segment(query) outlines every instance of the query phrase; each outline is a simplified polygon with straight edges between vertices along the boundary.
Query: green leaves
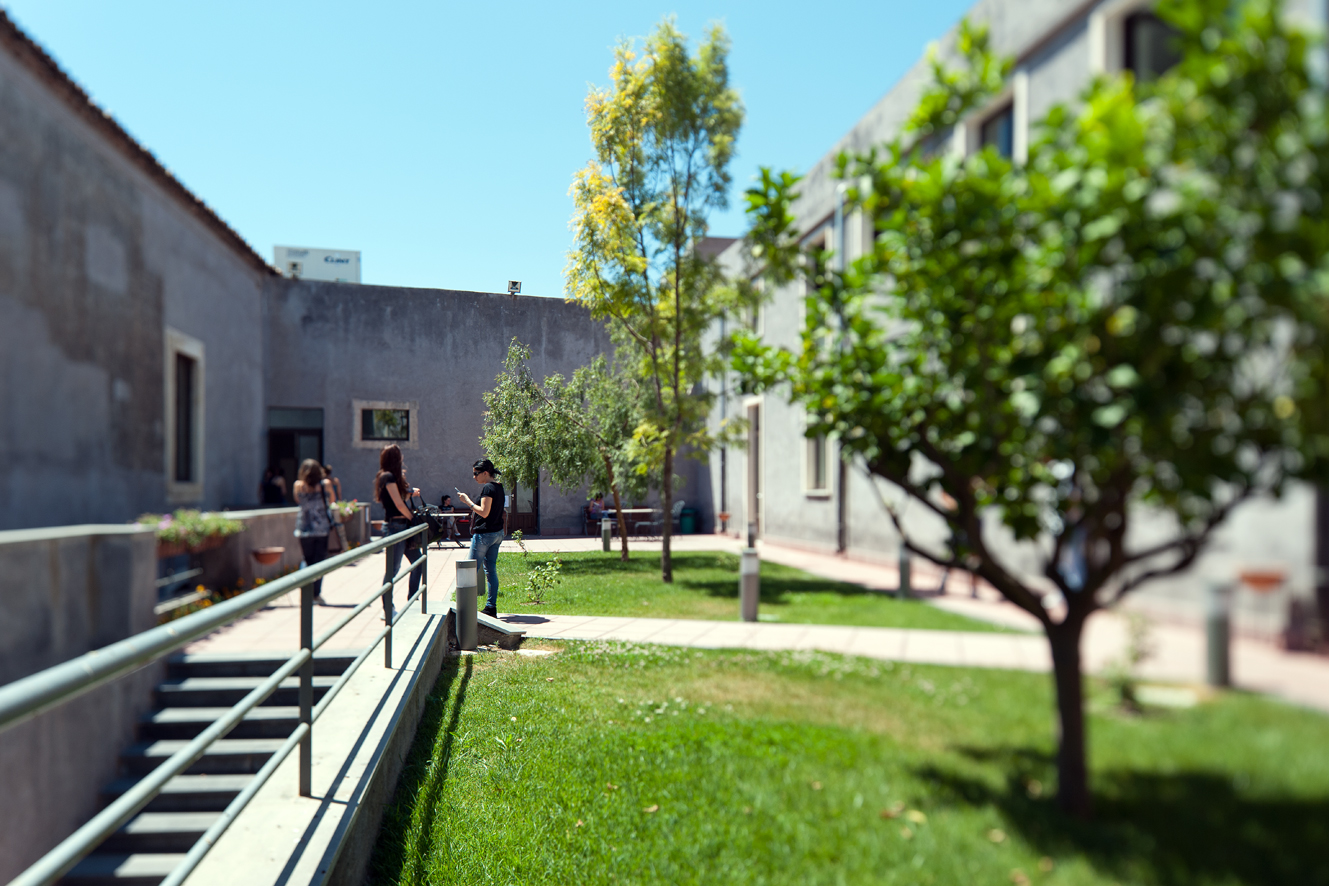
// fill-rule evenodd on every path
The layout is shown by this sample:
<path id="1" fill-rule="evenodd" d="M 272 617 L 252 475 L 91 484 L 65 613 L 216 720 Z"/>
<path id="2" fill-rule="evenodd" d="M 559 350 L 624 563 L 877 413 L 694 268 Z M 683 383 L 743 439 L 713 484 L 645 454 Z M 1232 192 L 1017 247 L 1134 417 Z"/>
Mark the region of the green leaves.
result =
<path id="1" fill-rule="evenodd" d="M 984 577 L 1041 613 L 1017 576 L 994 553 L 972 547 L 985 518 L 999 518 L 1018 539 L 1043 538 L 1048 556 L 1040 576 L 1072 596 L 1056 558 L 1071 543 L 1086 550 L 1085 606 L 1100 588 L 1121 593 L 1151 575 L 1185 568 L 1236 501 L 1280 488 L 1290 477 L 1329 477 L 1329 408 L 1323 387 L 1329 343 L 1329 226 L 1322 208 L 1329 177 L 1329 124 L 1322 95 L 1309 84 L 1307 37 L 1288 26 L 1277 3 L 1167 0 L 1159 8 L 1179 29 L 1185 56 L 1176 68 L 1149 84 L 1134 83 L 1129 74 L 1094 81 L 1075 105 L 1054 108 L 1033 135 L 1027 164 L 1015 166 L 988 149 L 961 159 L 944 150 L 944 131 L 1001 90 L 1010 62 L 991 55 L 984 32 L 962 25 L 957 70 L 933 61 L 935 78 L 900 140 L 839 161 L 842 177 L 854 183 L 851 209 L 866 213 L 878 233 L 872 250 L 839 274 L 821 257 L 799 256 L 791 212 L 798 178 L 766 171 L 749 194 L 750 242 L 772 288 L 796 281 L 808 287 L 806 325 L 799 350 L 770 349 L 749 334 L 735 342 L 733 364 L 753 390 L 787 384 L 792 400 L 809 410 L 809 434 L 838 434 L 847 453 L 931 508 L 951 527 L 950 543 L 924 552 L 943 563 L 977 566 Z M 1127 545 L 1128 503 L 1142 500 L 1173 514 L 1182 531 L 1146 552 Z M 957 507 L 936 510 L 933 482 Z"/>

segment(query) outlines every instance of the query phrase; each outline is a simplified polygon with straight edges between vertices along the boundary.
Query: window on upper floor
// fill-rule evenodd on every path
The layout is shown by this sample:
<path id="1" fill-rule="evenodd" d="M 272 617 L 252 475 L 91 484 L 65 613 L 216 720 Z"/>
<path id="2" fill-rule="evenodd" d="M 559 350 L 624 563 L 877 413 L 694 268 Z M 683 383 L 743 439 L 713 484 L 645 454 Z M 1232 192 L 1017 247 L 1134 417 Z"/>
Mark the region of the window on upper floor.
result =
<path id="1" fill-rule="evenodd" d="M 1175 29 L 1151 12 L 1137 12 L 1129 15 L 1123 20 L 1124 68 L 1133 72 L 1137 81 L 1146 82 L 1154 80 L 1179 62 L 1181 58 Z"/>
<path id="2" fill-rule="evenodd" d="M 980 127 L 980 147 L 992 147 L 1003 157 L 1010 159 L 1014 153 L 1014 134 L 1015 122 L 1014 107 L 1013 103 L 1005 106 L 984 120 Z"/>

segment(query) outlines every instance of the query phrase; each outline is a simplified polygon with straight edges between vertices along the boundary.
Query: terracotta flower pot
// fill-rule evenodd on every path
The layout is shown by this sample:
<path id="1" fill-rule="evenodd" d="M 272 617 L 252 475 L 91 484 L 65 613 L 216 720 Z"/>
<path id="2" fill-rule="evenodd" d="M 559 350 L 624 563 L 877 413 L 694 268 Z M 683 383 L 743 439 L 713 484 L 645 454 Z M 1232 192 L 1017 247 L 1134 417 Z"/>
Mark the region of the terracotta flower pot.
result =
<path id="1" fill-rule="evenodd" d="M 280 546 L 266 547 L 252 550 L 252 555 L 257 562 L 261 565 L 267 566 L 277 563 L 285 552 L 285 548 Z"/>

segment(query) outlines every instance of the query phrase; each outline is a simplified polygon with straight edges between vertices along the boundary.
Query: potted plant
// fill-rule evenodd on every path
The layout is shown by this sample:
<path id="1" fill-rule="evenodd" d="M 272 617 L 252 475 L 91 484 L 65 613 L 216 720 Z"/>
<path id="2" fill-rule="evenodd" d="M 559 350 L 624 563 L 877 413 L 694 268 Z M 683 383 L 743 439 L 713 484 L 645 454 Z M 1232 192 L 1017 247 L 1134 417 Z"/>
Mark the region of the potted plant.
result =
<path id="1" fill-rule="evenodd" d="M 182 509 L 167 515 L 143 514 L 135 521 L 138 525 L 154 529 L 157 537 L 157 555 L 159 559 L 190 553 L 199 553 L 220 546 L 226 537 L 242 532 L 245 527 L 244 523 L 221 514 L 194 510 Z"/>

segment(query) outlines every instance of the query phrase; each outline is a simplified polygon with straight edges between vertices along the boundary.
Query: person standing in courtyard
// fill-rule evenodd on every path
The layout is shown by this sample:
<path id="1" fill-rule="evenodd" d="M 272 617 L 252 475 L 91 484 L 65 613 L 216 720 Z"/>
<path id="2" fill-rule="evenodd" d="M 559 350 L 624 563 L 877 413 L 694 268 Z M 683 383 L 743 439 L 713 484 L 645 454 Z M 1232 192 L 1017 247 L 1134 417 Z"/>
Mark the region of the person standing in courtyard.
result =
<path id="1" fill-rule="evenodd" d="M 328 551 L 328 537 L 333 528 L 329 510 L 331 485 L 324 476 L 322 467 L 315 459 L 306 459 L 301 465 L 293 491 L 296 502 L 300 509 L 295 535 L 299 538 L 305 566 L 313 566 L 326 558 Z M 325 605 L 321 592 L 321 578 L 312 583 L 314 603 Z"/>
<path id="2" fill-rule="evenodd" d="M 472 510 L 472 533 L 469 558 L 476 561 L 478 590 L 484 589 L 487 580 L 487 603 L 481 612 L 492 617 L 497 617 L 498 580 L 496 562 L 504 532 L 505 491 L 502 483 L 497 480 L 499 472 L 488 458 L 481 458 L 473 464 L 473 477 L 481 487 L 478 504 L 465 493 L 460 493 L 460 498 Z"/>
<path id="3" fill-rule="evenodd" d="M 404 463 L 400 447 L 395 443 L 384 446 L 380 453 L 380 469 L 374 480 L 375 499 L 383 506 L 385 514 L 385 535 L 392 535 L 410 527 L 412 514 L 405 501 L 420 491 L 406 484 Z M 385 582 L 390 581 L 400 568 L 404 552 L 413 564 L 423 556 L 419 535 L 390 546 L 385 557 Z M 416 593 L 421 580 L 421 572 L 417 570 L 410 573 L 408 599 Z M 390 622 L 396 610 L 391 603 L 393 592 L 384 597 L 384 620 Z"/>

